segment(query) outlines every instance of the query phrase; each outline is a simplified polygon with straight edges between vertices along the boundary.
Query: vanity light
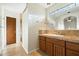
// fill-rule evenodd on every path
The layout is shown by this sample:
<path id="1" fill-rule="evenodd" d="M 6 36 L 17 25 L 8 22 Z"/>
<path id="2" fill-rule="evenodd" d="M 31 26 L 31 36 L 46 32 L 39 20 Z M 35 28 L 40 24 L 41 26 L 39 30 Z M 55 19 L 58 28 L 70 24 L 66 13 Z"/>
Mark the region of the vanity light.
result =
<path id="1" fill-rule="evenodd" d="M 68 20 L 66 21 L 71 22 L 72 21 L 70 16 L 69 18 L 68 16 Z M 70 13 L 70 12 L 69 11 L 69 13 Z"/>
<path id="2" fill-rule="evenodd" d="M 73 21 L 69 19 L 66 21 L 71 22 Z"/>
<path id="3" fill-rule="evenodd" d="M 71 12 L 66 12 L 69 13 Z"/>
<path id="4" fill-rule="evenodd" d="M 71 17 L 68 17 L 67 21 L 69 22 L 73 21 L 71 19 Z M 68 14 L 72 12 L 68 11 L 67 14 L 68 12 Z"/>
<path id="5" fill-rule="evenodd" d="M 47 5 L 50 5 L 52 3 L 47 3 Z"/>
<path id="6" fill-rule="evenodd" d="M 51 12 L 49 14 L 53 16 L 55 14 L 61 13 L 60 14 L 72 9 L 77 6 L 76 3 L 71 3 L 69 4 L 64 6 Z M 56 10 L 58 13 L 55 13 Z M 71 12 L 66 12 L 69 13 Z"/>

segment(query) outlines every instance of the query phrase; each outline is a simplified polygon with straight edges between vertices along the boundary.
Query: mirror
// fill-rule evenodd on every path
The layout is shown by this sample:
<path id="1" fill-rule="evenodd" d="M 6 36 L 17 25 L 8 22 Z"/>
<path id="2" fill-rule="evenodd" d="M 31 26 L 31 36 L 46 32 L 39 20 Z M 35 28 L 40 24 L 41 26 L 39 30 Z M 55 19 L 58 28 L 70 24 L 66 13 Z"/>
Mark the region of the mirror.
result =
<path id="1" fill-rule="evenodd" d="M 55 6 L 54 4 L 51 6 L 47 8 L 47 12 L 48 12 L 47 16 L 49 17 L 47 17 L 48 23 L 48 27 L 54 29 L 63 30 L 67 29 L 65 30 L 69 30 L 74 29 L 72 30 L 77 29 L 79 29 L 78 23 L 79 25 L 78 20 L 79 22 L 79 4 L 73 3 L 55 3 Z"/>

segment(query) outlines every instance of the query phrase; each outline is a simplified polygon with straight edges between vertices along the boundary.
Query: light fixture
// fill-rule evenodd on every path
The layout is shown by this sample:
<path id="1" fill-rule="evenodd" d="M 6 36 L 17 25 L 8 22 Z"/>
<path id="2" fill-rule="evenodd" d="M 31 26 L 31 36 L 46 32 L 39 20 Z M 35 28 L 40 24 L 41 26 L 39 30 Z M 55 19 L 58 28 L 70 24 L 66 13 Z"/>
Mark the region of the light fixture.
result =
<path id="1" fill-rule="evenodd" d="M 66 21 L 71 22 L 72 21 L 70 16 L 69 18 L 68 16 L 68 20 Z"/>
<path id="2" fill-rule="evenodd" d="M 72 20 L 67 19 L 69 20 L 66 21 L 71 22 Z"/>
<path id="3" fill-rule="evenodd" d="M 70 10 L 75 7 L 74 6 L 76 6 L 76 4 L 72 3 L 66 5 L 57 9 L 52 11 L 52 12 L 49 13 L 50 15 L 53 15 L 56 14 L 55 11 L 61 14 L 61 13 L 64 13 L 64 12 L 71 13 L 70 11 L 67 10 Z M 67 11 L 68 11 L 68 12 Z"/>
<path id="4" fill-rule="evenodd" d="M 67 12 L 67 13 L 71 13 L 69 12 L 71 11 Z"/>
<path id="5" fill-rule="evenodd" d="M 52 3 L 47 3 L 47 5 L 50 5 Z"/>

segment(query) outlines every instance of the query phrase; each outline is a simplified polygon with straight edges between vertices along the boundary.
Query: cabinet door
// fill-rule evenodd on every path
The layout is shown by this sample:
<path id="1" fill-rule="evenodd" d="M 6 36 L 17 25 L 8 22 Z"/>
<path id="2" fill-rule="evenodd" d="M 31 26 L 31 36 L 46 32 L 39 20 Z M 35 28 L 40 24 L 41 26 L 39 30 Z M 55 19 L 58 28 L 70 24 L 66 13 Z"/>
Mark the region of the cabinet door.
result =
<path id="1" fill-rule="evenodd" d="M 55 54 L 53 53 L 54 51 L 53 44 L 51 42 L 46 42 L 46 53 L 51 56 Z"/>
<path id="2" fill-rule="evenodd" d="M 46 44 L 45 37 L 41 36 L 39 38 L 39 46 L 40 50 L 44 51 L 45 53 L 46 49 Z"/>
<path id="3" fill-rule="evenodd" d="M 54 45 L 54 56 L 65 56 L 65 47 L 60 46 L 58 45 Z"/>
<path id="4" fill-rule="evenodd" d="M 69 49 L 66 49 L 66 56 L 79 56 L 79 52 L 74 51 Z"/>
<path id="5" fill-rule="evenodd" d="M 45 52 L 46 50 L 46 46 L 45 41 L 40 41 L 40 50 L 41 50 Z"/>

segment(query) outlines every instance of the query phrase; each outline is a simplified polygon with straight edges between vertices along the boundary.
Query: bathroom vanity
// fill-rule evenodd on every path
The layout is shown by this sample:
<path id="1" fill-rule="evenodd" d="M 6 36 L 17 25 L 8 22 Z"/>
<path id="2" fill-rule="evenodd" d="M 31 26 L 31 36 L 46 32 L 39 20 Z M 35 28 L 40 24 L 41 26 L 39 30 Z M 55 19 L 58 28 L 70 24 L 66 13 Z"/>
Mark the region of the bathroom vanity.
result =
<path id="1" fill-rule="evenodd" d="M 74 37 L 76 36 L 73 37 L 60 35 L 48 34 L 42 34 L 40 35 L 39 36 L 39 46 L 40 50 L 46 53 L 50 56 L 79 56 L 79 38 L 78 40 L 79 37 Z"/>

